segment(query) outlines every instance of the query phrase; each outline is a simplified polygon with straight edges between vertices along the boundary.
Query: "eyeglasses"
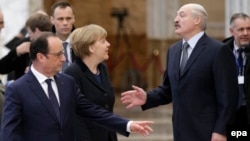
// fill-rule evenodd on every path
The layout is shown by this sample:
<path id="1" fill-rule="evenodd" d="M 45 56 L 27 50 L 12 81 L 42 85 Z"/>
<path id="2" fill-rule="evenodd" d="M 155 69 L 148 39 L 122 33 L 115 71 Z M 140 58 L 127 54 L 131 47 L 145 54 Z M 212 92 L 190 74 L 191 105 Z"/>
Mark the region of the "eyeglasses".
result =
<path id="1" fill-rule="evenodd" d="M 50 54 L 59 58 L 60 56 L 61 58 L 64 54 L 64 51 L 59 51 L 61 52 L 53 53 L 48 53 L 46 54 Z"/>

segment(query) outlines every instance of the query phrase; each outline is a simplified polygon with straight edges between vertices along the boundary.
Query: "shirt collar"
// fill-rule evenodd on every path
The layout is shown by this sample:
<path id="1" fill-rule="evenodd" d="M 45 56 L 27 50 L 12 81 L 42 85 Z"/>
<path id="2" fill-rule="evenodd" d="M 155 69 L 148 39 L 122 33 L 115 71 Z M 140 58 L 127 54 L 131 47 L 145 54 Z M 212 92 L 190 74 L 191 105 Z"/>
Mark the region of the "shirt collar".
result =
<path id="1" fill-rule="evenodd" d="M 37 71 L 33 66 L 32 64 L 31 66 L 31 70 L 39 82 L 40 84 L 44 82 L 45 82 L 46 79 L 48 79 L 48 77 Z M 49 78 L 53 80 L 54 80 L 54 77 Z"/>
<path id="2" fill-rule="evenodd" d="M 202 31 L 200 32 L 187 41 L 183 40 L 183 45 L 184 43 L 184 42 L 188 42 L 189 46 L 193 49 L 196 45 L 200 38 L 204 35 L 204 31 Z"/>
<path id="3" fill-rule="evenodd" d="M 238 48 L 239 50 L 240 48 L 235 42 L 234 40 L 234 52 L 237 52 Z"/>

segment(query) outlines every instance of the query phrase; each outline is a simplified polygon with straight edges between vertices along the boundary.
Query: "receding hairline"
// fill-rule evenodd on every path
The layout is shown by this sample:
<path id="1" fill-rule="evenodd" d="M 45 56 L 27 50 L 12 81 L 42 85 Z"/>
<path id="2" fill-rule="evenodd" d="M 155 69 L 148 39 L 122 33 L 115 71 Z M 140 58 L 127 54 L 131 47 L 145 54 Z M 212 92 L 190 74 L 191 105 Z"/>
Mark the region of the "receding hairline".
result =
<path id="1" fill-rule="evenodd" d="M 197 13 L 201 14 L 206 17 L 208 16 L 208 14 L 204 7 L 202 5 L 194 3 L 190 3 L 190 4 L 183 5 L 191 8 L 193 12 L 197 12 Z"/>
<path id="2" fill-rule="evenodd" d="M 249 19 L 250 21 L 250 16 L 244 13 L 236 13 L 232 15 L 230 19 L 230 26 L 232 27 L 237 19 L 241 19 L 244 20 Z"/>

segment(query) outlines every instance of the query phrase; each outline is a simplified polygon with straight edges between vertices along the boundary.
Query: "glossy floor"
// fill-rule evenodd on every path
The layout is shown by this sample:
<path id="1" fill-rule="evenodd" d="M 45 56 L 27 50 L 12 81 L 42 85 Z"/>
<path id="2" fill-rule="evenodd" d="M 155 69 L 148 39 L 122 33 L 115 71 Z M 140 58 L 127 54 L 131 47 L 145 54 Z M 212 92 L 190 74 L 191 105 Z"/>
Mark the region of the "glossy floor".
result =
<path id="1" fill-rule="evenodd" d="M 131 109 L 126 109 L 125 105 L 122 105 L 119 95 L 116 95 L 116 100 L 114 112 L 115 113 L 124 117 L 128 118 L 132 120 L 151 120 L 155 122 L 152 126 L 153 130 L 154 130 L 149 136 L 145 137 L 141 135 L 135 134 L 130 134 L 130 136 L 129 137 L 125 137 L 119 134 L 118 135 L 118 140 L 121 141 L 173 141 L 172 122 L 171 123 L 172 109 L 172 104 L 162 106 L 144 111 L 142 111 L 139 107 Z"/>

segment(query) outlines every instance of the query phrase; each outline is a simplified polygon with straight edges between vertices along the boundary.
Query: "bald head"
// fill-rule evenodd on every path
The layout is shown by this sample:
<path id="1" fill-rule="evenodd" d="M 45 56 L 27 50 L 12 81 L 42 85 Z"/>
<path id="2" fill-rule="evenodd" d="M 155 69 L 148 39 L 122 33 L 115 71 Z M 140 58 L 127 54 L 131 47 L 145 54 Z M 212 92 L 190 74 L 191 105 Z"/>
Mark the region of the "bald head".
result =
<path id="1" fill-rule="evenodd" d="M 208 14 L 204 7 L 202 5 L 195 3 L 188 3 L 190 4 L 186 4 L 181 7 L 187 7 L 192 10 L 192 13 L 194 17 L 200 17 L 201 19 L 201 29 L 205 31 L 207 26 Z"/>

